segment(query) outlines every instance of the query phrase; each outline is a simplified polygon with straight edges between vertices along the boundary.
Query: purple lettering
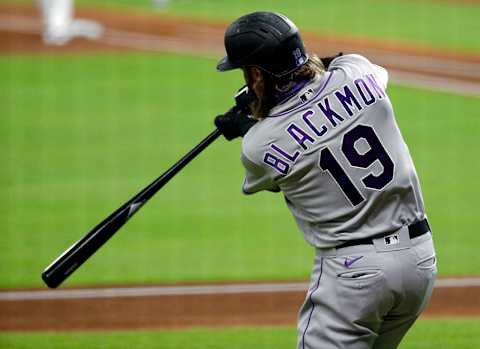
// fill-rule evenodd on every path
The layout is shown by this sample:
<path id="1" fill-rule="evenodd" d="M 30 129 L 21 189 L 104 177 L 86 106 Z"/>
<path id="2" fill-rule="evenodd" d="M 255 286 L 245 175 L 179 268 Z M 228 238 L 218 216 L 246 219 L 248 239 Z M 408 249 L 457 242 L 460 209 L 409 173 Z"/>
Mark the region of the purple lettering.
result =
<path id="1" fill-rule="evenodd" d="M 344 121 L 344 119 L 332 109 L 331 108 L 329 102 L 328 97 L 325 97 L 323 101 L 325 105 L 322 105 L 322 102 L 317 103 L 317 105 L 328 120 L 329 120 L 333 127 L 336 127 L 337 123 L 335 122 L 334 117 L 341 122 L 342 121 Z"/>
<path id="2" fill-rule="evenodd" d="M 275 144 L 274 143 L 270 145 L 271 148 L 276 151 L 281 155 L 285 157 L 288 160 L 292 162 L 296 161 L 296 160 L 300 154 L 300 153 L 301 152 L 297 151 L 292 155 L 289 154 L 284 150 Z"/>
<path id="3" fill-rule="evenodd" d="M 315 115 L 315 112 L 311 110 L 309 110 L 305 112 L 302 117 L 307 126 L 318 136 L 323 136 L 327 131 L 328 130 L 326 126 L 324 125 L 322 125 L 321 130 L 318 130 L 317 128 L 312 122 L 309 118 L 314 115 Z"/>
<path id="4" fill-rule="evenodd" d="M 336 91 L 335 94 L 337 98 L 349 115 L 350 116 L 354 115 L 351 109 L 352 108 L 354 103 L 358 111 L 362 110 L 361 106 L 347 85 L 343 86 L 344 93 L 343 95 L 340 91 Z"/>
<path id="5" fill-rule="evenodd" d="M 274 155 L 269 152 L 266 152 L 263 161 L 268 165 L 272 167 L 277 171 L 282 174 L 285 175 L 287 174 L 289 170 L 289 166 L 287 162 L 286 162 Z"/>
<path id="6" fill-rule="evenodd" d="M 363 79 L 359 78 L 354 81 L 358 91 L 362 98 L 364 102 L 367 106 L 375 102 L 376 99 L 368 87 Z M 369 97 L 369 99 L 367 99 L 364 93 L 364 90 L 368 93 Z"/>
<path id="7" fill-rule="evenodd" d="M 288 126 L 287 131 L 290 135 L 296 142 L 298 144 L 305 150 L 308 148 L 305 144 L 307 141 L 313 144 L 315 141 L 313 137 L 312 137 L 305 131 L 295 124 L 293 123 Z"/>
<path id="8" fill-rule="evenodd" d="M 374 74 L 370 74 L 366 75 L 367 79 L 371 86 L 377 93 L 379 98 L 381 99 L 384 97 L 386 97 L 386 95 L 383 89 L 376 81 L 373 75 Z"/>

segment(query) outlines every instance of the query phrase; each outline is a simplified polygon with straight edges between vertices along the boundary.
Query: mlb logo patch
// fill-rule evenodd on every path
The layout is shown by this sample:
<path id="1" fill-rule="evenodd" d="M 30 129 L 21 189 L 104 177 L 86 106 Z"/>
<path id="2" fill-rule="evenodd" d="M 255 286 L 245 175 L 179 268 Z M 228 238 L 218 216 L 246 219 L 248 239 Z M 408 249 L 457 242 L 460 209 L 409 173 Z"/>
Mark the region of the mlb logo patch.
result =
<path id="1" fill-rule="evenodd" d="M 313 97 L 314 92 L 311 88 L 309 89 L 305 92 L 305 93 L 300 96 L 300 100 L 304 103 L 309 100 L 312 95 Z"/>
<path id="2" fill-rule="evenodd" d="M 398 244 L 400 241 L 399 235 L 397 234 L 393 234 L 395 235 L 392 235 L 385 237 L 384 238 L 385 243 L 387 246 L 392 245 Z"/>

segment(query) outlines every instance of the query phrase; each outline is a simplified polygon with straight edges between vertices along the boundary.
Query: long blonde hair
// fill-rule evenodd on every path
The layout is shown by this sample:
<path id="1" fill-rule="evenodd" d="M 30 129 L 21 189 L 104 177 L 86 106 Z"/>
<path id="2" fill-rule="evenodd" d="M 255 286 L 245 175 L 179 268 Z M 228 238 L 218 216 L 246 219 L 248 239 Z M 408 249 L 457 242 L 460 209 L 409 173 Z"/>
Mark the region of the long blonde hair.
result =
<path id="1" fill-rule="evenodd" d="M 316 76 L 321 74 L 326 70 L 318 55 L 312 54 L 304 65 L 298 69 L 284 77 L 279 78 L 262 71 L 262 78 L 253 87 L 252 71 L 252 67 L 245 67 L 244 70 L 246 82 L 250 89 L 254 91 L 257 97 L 255 101 L 250 104 L 250 108 L 254 117 L 259 120 L 267 117 L 270 111 L 275 105 L 275 90 L 281 89 L 291 83 L 296 81 L 305 80 L 311 80 Z"/>

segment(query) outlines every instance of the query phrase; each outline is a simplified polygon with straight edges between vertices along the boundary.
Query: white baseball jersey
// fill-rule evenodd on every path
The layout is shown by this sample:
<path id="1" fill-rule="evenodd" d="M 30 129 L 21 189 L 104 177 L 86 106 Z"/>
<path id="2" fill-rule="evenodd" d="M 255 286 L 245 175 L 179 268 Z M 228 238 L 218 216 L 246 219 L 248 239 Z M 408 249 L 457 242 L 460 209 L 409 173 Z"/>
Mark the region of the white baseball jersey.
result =
<path id="1" fill-rule="evenodd" d="M 424 206 L 418 178 L 409 152 L 397 125 L 391 103 L 385 91 L 388 79 L 388 72 L 360 55 L 350 54 L 333 59 L 328 71 L 309 82 L 298 92 L 272 109 L 269 116 L 255 124 L 243 138 L 242 161 L 246 171 L 243 187 L 244 193 L 249 194 L 263 190 L 282 191 L 288 205 L 307 241 L 316 247 L 325 248 L 337 246 L 343 242 L 384 234 L 425 218 Z"/>

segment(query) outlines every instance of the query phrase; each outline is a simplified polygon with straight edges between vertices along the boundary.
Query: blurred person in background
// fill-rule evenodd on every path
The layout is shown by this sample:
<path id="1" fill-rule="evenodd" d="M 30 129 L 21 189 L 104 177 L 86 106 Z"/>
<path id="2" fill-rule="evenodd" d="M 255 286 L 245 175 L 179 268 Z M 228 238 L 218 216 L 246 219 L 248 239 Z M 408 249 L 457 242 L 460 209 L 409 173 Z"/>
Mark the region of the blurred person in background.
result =
<path id="1" fill-rule="evenodd" d="M 43 21 L 43 40 L 45 44 L 52 45 L 64 45 L 74 38 L 79 37 L 93 40 L 97 40 L 103 35 L 104 29 L 102 25 L 97 22 L 91 20 L 74 18 L 74 0 L 38 0 Z"/>

